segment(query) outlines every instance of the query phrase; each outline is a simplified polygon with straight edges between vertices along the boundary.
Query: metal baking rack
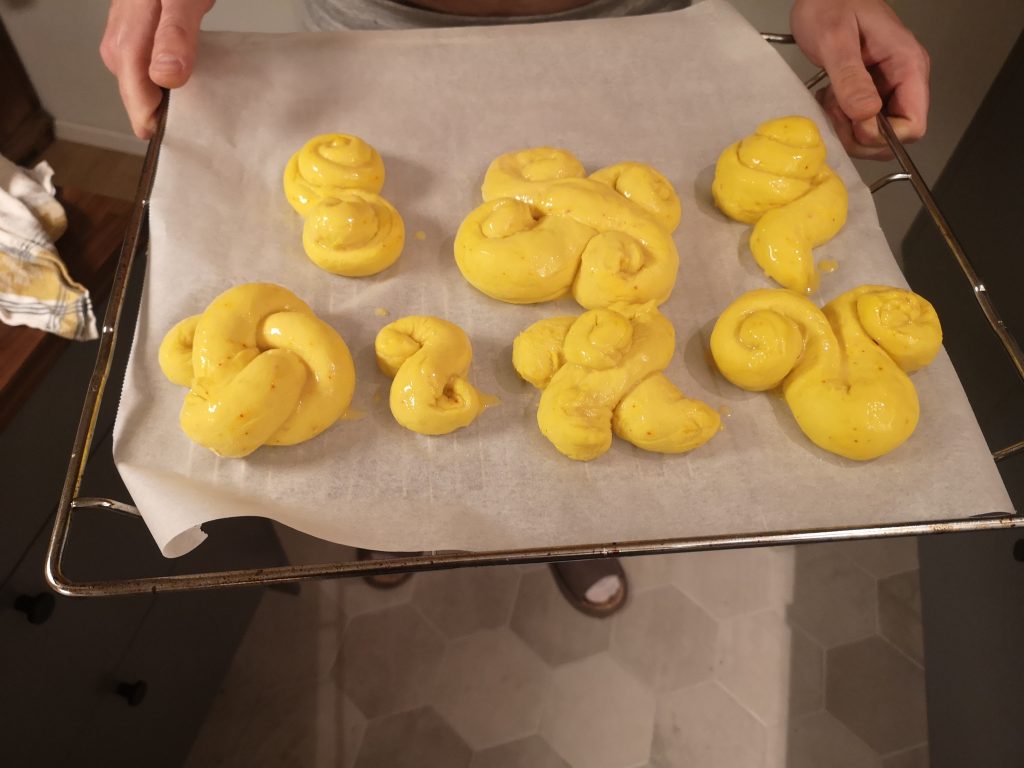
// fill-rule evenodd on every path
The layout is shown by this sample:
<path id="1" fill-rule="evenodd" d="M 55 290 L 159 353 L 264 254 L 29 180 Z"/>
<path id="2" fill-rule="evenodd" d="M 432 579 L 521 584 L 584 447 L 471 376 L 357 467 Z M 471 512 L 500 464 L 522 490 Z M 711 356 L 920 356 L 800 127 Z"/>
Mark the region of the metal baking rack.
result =
<path id="1" fill-rule="evenodd" d="M 397 555 L 384 559 L 315 564 L 304 564 L 100 581 L 73 581 L 64 574 L 63 563 L 75 515 L 107 510 L 135 518 L 135 525 L 144 524 L 135 505 L 110 499 L 78 496 L 118 337 L 129 280 L 139 256 L 148 248 L 148 205 L 166 120 L 166 97 L 156 132 L 148 147 L 132 214 L 117 267 L 102 328 L 96 360 L 80 418 L 44 566 L 47 582 L 56 592 L 69 596 L 104 596 L 278 584 L 316 579 L 388 574 L 489 565 L 538 563 L 609 557 L 676 553 L 706 550 L 960 532 L 1024 527 L 1024 515 L 997 513 L 970 518 L 875 526 L 794 530 L 771 533 L 746 533 L 724 536 L 691 537 L 482 552 L 429 552 L 418 555 Z M 1002 321 L 982 282 L 940 211 L 930 191 L 886 117 L 878 115 L 879 128 L 894 155 L 900 170 L 880 178 L 869 187 L 873 193 L 896 181 L 909 181 L 944 239 L 970 285 L 988 323 L 1004 347 L 1020 376 L 1024 380 L 1024 352 Z M 992 453 L 996 462 L 1024 452 L 1024 439 Z M 776 44 L 794 44 L 791 34 L 762 33 L 764 40 Z M 822 70 L 804 83 L 812 89 L 827 77 Z"/>

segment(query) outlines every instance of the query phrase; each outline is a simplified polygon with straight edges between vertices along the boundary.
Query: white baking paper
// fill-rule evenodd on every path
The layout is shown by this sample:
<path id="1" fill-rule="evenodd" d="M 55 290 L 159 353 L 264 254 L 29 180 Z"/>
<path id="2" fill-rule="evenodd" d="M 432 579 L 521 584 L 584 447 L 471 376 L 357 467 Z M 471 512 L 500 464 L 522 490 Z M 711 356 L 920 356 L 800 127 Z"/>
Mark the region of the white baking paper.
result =
<path id="1" fill-rule="evenodd" d="M 647 17 L 491 28 L 285 35 L 203 34 L 195 76 L 173 95 L 150 210 L 151 249 L 142 307 L 114 435 L 114 455 L 123 479 L 165 555 L 186 553 L 203 539 L 198 525 L 215 518 L 258 514 L 327 540 L 378 550 L 481 550 L 791 530 L 968 517 L 1012 508 L 957 377 L 945 354 L 914 377 L 923 407 L 918 431 L 903 447 L 871 463 L 857 463 L 823 452 L 807 441 L 778 397 L 742 392 L 714 374 L 704 351 L 714 318 L 742 291 L 769 286 L 747 250 L 748 227 L 727 220 L 713 208 L 708 189 L 720 150 L 772 116 L 813 115 L 827 134 L 830 161 L 851 190 L 847 227 L 816 255 L 840 263 L 822 282 L 821 303 L 861 283 L 905 284 L 878 225 L 873 202 L 811 96 L 776 52 L 728 4 L 711 0 L 684 11 Z M 543 305 L 511 306 L 488 299 L 463 281 L 452 258 L 452 238 L 462 218 L 478 204 L 483 171 L 495 155 L 538 144 L 571 148 L 591 171 L 625 159 L 652 163 L 675 183 L 683 202 L 683 220 L 676 237 L 682 261 L 676 290 L 663 310 L 677 328 L 678 351 L 668 375 L 687 392 L 726 410 L 725 431 L 689 456 L 645 454 L 620 440 L 599 460 L 582 464 L 564 458 L 540 435 L 534 418 L 539 394 L 514 374 L 510 351 L 514 335 L 539 318 L 582 311 L 569 299 Z M 292 289 L 343 334 L 353 352 L 359 377 L 353 407 L 365 417 L 339 423 L 314 440 L 295 447 L 261 449 L 245 459 L 222 459 L 191 443 L 178 427 L 178 414 L 185 392 L 161 376 L 157 348 L 166 330 L 234 284 L 270 280 Z M 302 253 L 300 219 L 284 199 L 280 177 L 290 155 L 310 137 L 323 132 L 355 133 L 377 147 L 387 166 L 384 193 L 404 216 L 409 239 L 398 264 L 374 278 L 349 279 L 322 272 Z M 398 427 L 388 410 L 388 381 L 376 368 L 371 345 L 380 327 L 406 314 L 435 314 L 461 325 L 473 339 L 475 385 L 502 400 L 468 428 L 444 437 L 422 437 Z"/>

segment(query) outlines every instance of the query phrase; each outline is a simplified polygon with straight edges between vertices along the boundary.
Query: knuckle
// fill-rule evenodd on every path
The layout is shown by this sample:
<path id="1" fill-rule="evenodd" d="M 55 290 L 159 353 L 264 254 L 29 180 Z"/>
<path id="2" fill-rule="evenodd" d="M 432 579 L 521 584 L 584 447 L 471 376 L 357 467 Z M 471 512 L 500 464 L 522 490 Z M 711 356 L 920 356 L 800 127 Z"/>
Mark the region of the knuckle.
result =
<path id="1" fill-rule="evenodd" d="M 175 16 L 164 16 L 161 20 L 158 27 L 157 33 L 162 36 L 172 37 L 181 40 L 189 40 L 190 34 L 188 27 L 183 23 L 181 19 Z"/>
<path id="2" fill-rule="evenodd" d="M 100 44 L 99 49 L 100 57 L 107 69 L 113 73 L 116 73 L 119 61 L 118 49 L 109 36 L 104 36 Z"/>

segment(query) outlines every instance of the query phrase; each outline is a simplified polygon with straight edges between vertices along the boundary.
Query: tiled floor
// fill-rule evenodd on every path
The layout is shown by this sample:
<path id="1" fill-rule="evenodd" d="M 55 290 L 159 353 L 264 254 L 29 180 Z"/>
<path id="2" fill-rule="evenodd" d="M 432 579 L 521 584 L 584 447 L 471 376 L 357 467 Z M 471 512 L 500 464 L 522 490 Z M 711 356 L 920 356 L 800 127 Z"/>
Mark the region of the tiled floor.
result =
<path id="1" fill-rule="evenodd" d="M 359 768 L 665 767 L 708 768 L 923 768 L 928 764 L 923 662 L 916 547 L 913 539 L 628 559 L 625 563 L 632 590 L 627 608 L 609 621 L 580 615 L 564 601 L 545 566 L 505 567 L 420 574 L 396 590 L 381 593 L 356 580 L 304 584 L 298 596 L 268 591 L 192 751 L 189 766 L 355 766 Z M 283 533 L 292 556 L 305 546 L 302 538 Z"/>

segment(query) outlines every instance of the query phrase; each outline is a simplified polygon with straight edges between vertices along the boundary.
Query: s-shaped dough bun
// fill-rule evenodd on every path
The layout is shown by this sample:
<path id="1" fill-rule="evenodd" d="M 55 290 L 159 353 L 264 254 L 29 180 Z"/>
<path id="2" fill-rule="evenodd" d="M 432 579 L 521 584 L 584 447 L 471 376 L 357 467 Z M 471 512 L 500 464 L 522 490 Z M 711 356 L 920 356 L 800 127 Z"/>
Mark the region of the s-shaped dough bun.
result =
<path id="1" fill-rule="evenodd" d="M 781 392 L 804 434 L 820 448 L 854 460 L 871 460 L 892 451 L 908 439 L 916 428 L 920 410 L 916 389 L 907 374 L 928 365 L 941 347 L 942 331 L 934 308 L 922 297 L 904 289 L 866 285 L 844 293 L 821 309 L 805 297 L 785 289 L 760 289 L 743 294 L 724 311 L 714 326 L 711 338 L 711 353 L 721 373 L 734 385 L 750 391 L 765 391 L 781 385 Z"/>
<path id="2" fill-rule="evenodd" d="M 391 266 L 399 257 L 404 246 L 404 224 L 397 210 L 379 194 L 385 179 L 383 160 L 375 149 L 360 138 L 344 134 L 325 134 L 311 139 L 289 160 L 284 173 L 284 191 L 289 202 L 304 219 L 303 242 L 305 251 L 312 261 L 327 271 L 349 277 L 360 277 L 375 274 Z"/>
<path id="3" fill-rule="evenodd" d="M 816 291 L 820 278 L 815 268 L 812 250 L 834 237 L 846 222 L 848 191 L 826 162 L 826 149 L 814 122 L 805 117 L 789 116 L 765 122 L 750 136 L 726 148 L 718 159 L 712 191 L 717 206 L 733 220 L 755 225 L 750 237 L 750 247 L 755 260 L 768 276 L 784 287 L 803 292 Z"/>
<path id="4" fill-rule="evenodd" d="M 488 296 L 508 303 L 535 303 L 555 299 L 570 291 L 583 308 L 597 308 L 619 303 L 640 304 L 652 301 L 661 304 L 670 296 L 680 261 L 671 235 L 680 220 L 680 202 L 670 182 L 655 169 L 640 163 L 622 163 L 597 171 L 586 179 L 580 162 L 566 150 L 543 147 L 507 153 L 491 162 L 482 189 L 484 203 L 468 215 L 457 232 L 454 249 L 457 266 L 469 283 Z"/>
<path id="5" fill-rule="evenodd" d="M 181 429 L 195 442 L 225 457 L 244 457 L 263 445 L 293 445 L 313 438 L 336 422 L 345 412 L 352 399 L 356 376 L 349 349 L 338 332 L 316 317 L 310 308 L 290 291 L 277 285 L 256 283 L 236 286 L 216 297 L 202 314 L 183 319 L 167 333 L 159 349 L 159 364 L 171 382 L 190 388 L 180 414 Z"/>
<path id="6" fill-rule="evenodd" d="M 400 425 L 412 431 L 427 435 L 444 435 L 471 424 L 487 405 L 488 398 L 481 393 L 466 379 L 472 359 L 472 350 L 469 338 L 461 328 L 443 319 L 429 316 L 408 316 L 395 321 L 382 328 L 375 339 L 375 350 L 379 369 L 392 379 L 389 402 L 392 413 Z"/>

